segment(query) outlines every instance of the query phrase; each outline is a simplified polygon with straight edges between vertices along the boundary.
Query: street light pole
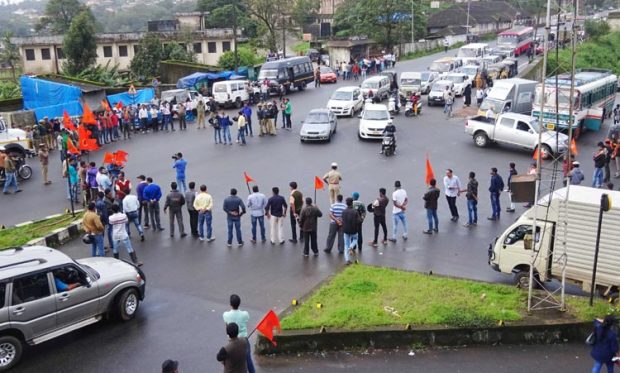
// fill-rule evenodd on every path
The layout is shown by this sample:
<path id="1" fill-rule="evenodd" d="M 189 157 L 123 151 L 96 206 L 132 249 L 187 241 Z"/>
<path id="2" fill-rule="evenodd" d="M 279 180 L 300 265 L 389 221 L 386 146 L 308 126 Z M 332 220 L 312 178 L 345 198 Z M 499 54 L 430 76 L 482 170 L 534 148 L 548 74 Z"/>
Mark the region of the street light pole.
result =
<path id="1" fill-rule="evenodd" d="M 411 5 L 411 40 L 412 48 L 415 41 L 414 21 L 414 0 L 412 0 Z"/>
<path id="2" fill-rule="evenodd" d="M 232 14 L 233 18 L 233 31 L 234 53 L 234 70 L 236 76 L 238 72 L 238 66 L 239 62 L 238 57 L 237 36 L 237 3 L 235 0 L 233 3 L 233 10 Z"/>
<path id="3" fill-rule="evenodd" d="M 470 11 L 470 0 L 468 0 L 467 3 L 467 12 L 466 29 L 466 34 L 469 34 L 469 29 Z"/>

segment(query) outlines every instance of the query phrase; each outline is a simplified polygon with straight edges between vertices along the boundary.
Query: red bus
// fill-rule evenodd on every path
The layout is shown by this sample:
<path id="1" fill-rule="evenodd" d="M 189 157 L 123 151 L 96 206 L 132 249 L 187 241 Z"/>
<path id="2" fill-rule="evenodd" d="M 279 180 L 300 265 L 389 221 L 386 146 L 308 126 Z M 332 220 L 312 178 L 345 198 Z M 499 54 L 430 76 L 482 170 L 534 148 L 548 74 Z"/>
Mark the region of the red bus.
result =
<path id="1" fill-rule="evenodd" d="M 533 42 L 533 35 L 534 31 L 532 27 L 522 26 L 518 26 L 500 33 L 497 41 L 498 47 L 510 48 L 514 51 L 514 55 L 518 56 L 527 52 Z"/>

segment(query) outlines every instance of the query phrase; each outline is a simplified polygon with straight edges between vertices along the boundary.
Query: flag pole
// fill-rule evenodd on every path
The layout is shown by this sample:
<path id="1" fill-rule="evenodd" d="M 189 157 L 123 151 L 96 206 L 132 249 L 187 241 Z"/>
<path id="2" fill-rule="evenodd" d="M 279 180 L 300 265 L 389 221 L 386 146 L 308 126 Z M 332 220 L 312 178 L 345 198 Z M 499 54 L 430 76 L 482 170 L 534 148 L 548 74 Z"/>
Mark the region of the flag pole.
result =
<path id="1" fill-rule="evenodd" d="M 246 185 L 248 190 L 248 194 L 251 194 L 250 185 L 249 187 L 249 182 L 246 181 Z"/>

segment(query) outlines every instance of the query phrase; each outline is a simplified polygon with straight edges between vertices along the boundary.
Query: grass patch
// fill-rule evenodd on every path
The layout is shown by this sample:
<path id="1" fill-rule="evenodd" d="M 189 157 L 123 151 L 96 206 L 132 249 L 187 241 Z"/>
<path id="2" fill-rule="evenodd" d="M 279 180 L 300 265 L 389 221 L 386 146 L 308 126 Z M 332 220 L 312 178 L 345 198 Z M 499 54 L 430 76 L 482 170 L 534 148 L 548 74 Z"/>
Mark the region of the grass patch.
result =
<path id="1" fill-rule="evenodd" d="M 426 50 L 421 50 L 414 52 L 410 52 L 405 54 L 400 57 L 400 61 L 410 60 L 426 56 L 437 53 L 444 52 L 444 46 L 440 46 L 438 47 Z M 458 42 L 448 47 L 450 48 L 448 52 L 452 50 L 457 49 L 466 44 L 462 42 Z"/>
<path id="2" fill-rule="evenodd" d="M 325 327 L 352 329 L 391 325 L 415 325 L 465 327 L 485 327 L 496 325 L 498 321 L 519 321 L 526 317 L 527 293 L 512 286 L 433 276 L 384 268 L 361 265 L 354 265 L 347 268 L 320 288 L 298 307 L 295 311 L 283 318 L 281 326 L 285 329 L 301 329 Z M 595 316 L 600 317 L 610 312 L 611 306 L 599 300 L 591 310 L 585 298 L 569 296 L 566 300 L 571 314 L 582 320 L 592 320 Z"/>
<path id="3" fill-rule="evenodd" d="M 301 42 L 299 43 L 298 43 L 293 46 L 293 50 L 298 54 L 300 54 L 301 53 L 305 55 L 305 54 L 310 47 L 310 42 Z"/>
<path id="4" fill-rule="evenodd" d="M 67 226 L 72 222 L 82 217 L 83 213 L 76 213 L 75 218 L 70 214 L 64 214 L 60 216 L 36 222 L 25 226 L 8 228 L 0 231 L 0 250 L 10 247 L 21 246 L 33 239 L 45 236 L 56 229 Z"/>

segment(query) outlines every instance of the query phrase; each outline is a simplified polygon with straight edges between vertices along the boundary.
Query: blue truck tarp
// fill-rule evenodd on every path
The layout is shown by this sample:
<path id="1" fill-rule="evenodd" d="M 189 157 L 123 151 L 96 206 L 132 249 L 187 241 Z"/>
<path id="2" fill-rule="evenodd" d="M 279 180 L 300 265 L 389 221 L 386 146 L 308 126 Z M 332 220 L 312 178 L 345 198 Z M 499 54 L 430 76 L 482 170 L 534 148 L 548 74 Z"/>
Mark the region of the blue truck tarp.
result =
<path id="1" fill-rule="evenodd" d="M 80 88 L 73 86 L 27 76 L 21 76 L 20 81 L 22 90 L 24 109 L 29 110 L 34 110 L 36 119 L 39 120 L 46 116 L 50 118 L 57 117 L 62 117 L 65 110 L 72 116 L 77 116 L 82 115 L 82 108 L 79 101 L 82 93 Z"/>
<path id="2" fill-rule="evenodd" d="M 198 83 L 202 82 L 206 80 L 214 81 L 219 80 L 228 80 L 233 78 L 237 79 L 240 77 L 247 78 L 248 71 L 248 67 L 240 67 L 238 70 L 238 74 L 235 74 L 234 71 L 225 71 L 217 73 L 211 73 L 197 72 L 179 79 L 177 83 L 177 89 L 195 89 Z"/>
<path id="3" fill-rule="evenodd" d="M 115 106 L 118 102 L 122 102 L 123 106 L 126 106 L 134 104 L 150 103 L 154 96 L 154 88 L 147 88 L 145 89 L 137 90 L 135 95 L 130 94 L 126 92 L 116 94 L 112 95 L 108 95 L 107 98 L 111 106 Z"/>

